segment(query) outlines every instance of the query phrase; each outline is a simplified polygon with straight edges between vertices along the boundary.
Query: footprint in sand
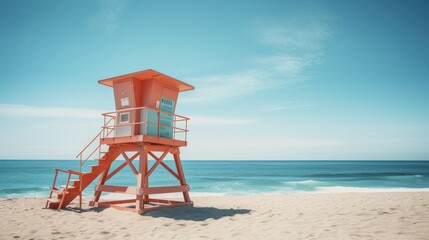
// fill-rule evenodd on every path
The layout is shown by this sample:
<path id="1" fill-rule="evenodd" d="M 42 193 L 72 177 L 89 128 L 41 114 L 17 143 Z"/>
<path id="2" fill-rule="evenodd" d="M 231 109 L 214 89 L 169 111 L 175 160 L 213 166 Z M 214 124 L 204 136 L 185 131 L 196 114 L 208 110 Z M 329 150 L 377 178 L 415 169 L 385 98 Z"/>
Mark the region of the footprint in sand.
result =
<path id="1" fill-rule="evenodd" d="M 378 215 L 390 214 L 390 212 L 388 212 L 382 211 L 384 212 L 379 212 Z"/>

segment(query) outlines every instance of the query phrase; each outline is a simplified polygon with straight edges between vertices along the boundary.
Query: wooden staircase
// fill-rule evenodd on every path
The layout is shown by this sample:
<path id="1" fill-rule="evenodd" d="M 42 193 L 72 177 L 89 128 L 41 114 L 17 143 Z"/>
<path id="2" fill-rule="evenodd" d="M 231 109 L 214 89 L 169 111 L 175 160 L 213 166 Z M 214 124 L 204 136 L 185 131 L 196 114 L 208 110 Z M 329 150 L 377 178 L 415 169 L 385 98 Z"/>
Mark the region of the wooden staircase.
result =
<path id="1" fill-rule="evenodd" d="M 81 208 L 82 202 L 82 193 L 100 174 L 109 169 L 110 166 L 115 159 L 119 156 L 120 152 L 116 147 L 108 146 L 108 151 L 102 151 L 102 147 L 107 145 L 102 145 L 101 140 L 102 137 L 108 137 L 113 131 L 113 129 L 106 128 L 112 119 L 107 122 L 105 120 L 105 124 L 103 128 L 83 149 L 76 157 L 80 157 L 80 164 L 78 167 L 79 171 L 69 170 L 55 169 L 55 174 L 51 190 L 48 198 L 46 202 L 45 208 L 55 209 L 59 210 L 65 207 L 72 202 L 75 198 L 79 196 L 79 205 Z M 98 159 L 94 159 L 98 162 L 97 165 L 89 166 L 91 171 L 89 172 L 82 172 L 81 170 L 84 164 L 98 151 Z M 66 184 L 59 187 L 56 186 L 57 178 L 59 173 L 67 174 Z M 84 160 L 83 155 L 93 144 L 95 147 Z M 76 179 L 72 179 L 72 176 L 79 177 Z"/>
<path id="2" fill-rule="evenodd" d="M 56 171 L 51 191 L 45 207 L 59 210 L 65 207 L 70 203 L 77 197 L 79 196 L 79 202 L 80 208 L 82 203 L 82 193 L 86 187 L 87 187 L 103 172 L 108 169 L 113 161 L 119 156 L 120 152 L 119 150 L 113 147 L 110 147 L 108 152 L 103 154 L 102 158 L 98 159 L 98 164 L 91 166 L 91 172 L 82 172 L 71 170 L 67 170 L 55 169 Z M 67 178 L 66 185 L 60 186 L 60 188 L 56 187 L 56 182 L 58 173 L 64 173 L 68 174 Z M 78 176 L 78 179 L 71 179 L 71 175 Z"/>

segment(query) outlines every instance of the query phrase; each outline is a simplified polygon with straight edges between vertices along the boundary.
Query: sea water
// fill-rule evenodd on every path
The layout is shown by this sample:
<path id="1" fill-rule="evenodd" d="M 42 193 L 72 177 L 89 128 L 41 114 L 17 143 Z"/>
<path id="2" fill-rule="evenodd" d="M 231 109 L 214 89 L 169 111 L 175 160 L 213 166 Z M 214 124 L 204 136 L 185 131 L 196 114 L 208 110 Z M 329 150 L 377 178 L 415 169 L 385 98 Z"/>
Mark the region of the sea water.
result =
<path id="1" fill-rule="evenodd" d="M 183 163 L 186 179 L 191 189 L 191 194 L 198 195 L 238 195 L 242 194 L 320 192 L 412 191 L 429 191 L 429 161 L 234 161 L 185 161 Z M 0 198 L 47 196 L 53 180 L 55 168 L 76 170 L 79 162 L 70 160 L 0 160 Z M 178 181 L 160 165 L 150 178 L 150 186 L 165 186 L 178 185 Z M 106 184 L 124 186 L 136 186 L 136 177 L 128 166 L 109 180 Z M 93 195 L 95 181 L 85 190 L 84 195 Z M 57 185 L 65 185 L 65 174 L 60 173 Z M 175 170 L 174 161 L 166 160 L 166 164 Z M 123 163 L 120 159 L 113 163 L 112 169 Z M 88 171 L 89 167 L 85 167 L 82 171 Z M 96 163 L 88 161 L 88 165 Z M 149 165 L 154 164 L 153 160 Z"/>

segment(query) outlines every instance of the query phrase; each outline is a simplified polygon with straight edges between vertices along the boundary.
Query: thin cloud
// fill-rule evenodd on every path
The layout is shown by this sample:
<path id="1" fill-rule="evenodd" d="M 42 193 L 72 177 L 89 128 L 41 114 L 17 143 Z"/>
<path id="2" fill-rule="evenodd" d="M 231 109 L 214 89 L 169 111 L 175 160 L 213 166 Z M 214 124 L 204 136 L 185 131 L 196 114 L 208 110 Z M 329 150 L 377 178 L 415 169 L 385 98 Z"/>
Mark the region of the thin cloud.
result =
<path id="1" fill-rule="evenodd" d="M 309 108 L 315 106 L 311 104 L 300 104 L 286 103 L 282 103 L 280 104 L 276 104 L 266 105 L 255 108 L 255 111 L 278 111 L 285 110 L 290 109 L 288 110 L 299 109 L 304 109 Z"/>
<path id="2" fill-rule="evenodd" d="M 189 124 L 192 125 L 204 126 L 208 125 L 212 126 L 217 125 L 221 126 L 230 125 L 243 125 L 252 124 L 257 122 L 259 121 L 255 119 L 239 118 L 224 118 L 218 117 L 198 116 L 192 116 Z"/>
<path id="3" fill-rule="evenodd" d="M 192 93 L 183 99 L 183 102 L 195 104 L 202 103 L 217 103 L 258 93 L 258 92 L 280 87 L 285 84 L 292 84 L 302 82 L 312 77 L 308 69 L 317 64 L 323 62 L 324 49 L 334 33 L 333 28 L 332 19 L 325 15 L 315 15 L 310 17 L 302 17 L 294 19 L 281 25 L 268 23 L 259 23 L 252 26 L 255 28 L 256 41 L 268 48 L 274 48 L 276 53 L 271 55 L 261 56 L 255 56 L 251 62 L 252 67 L 229 75 L 214 75 L 201 77 L 194 81 L 198 91 Z"/>
<path id="4" fill-rule="evenodd" d="M 23 105 L 0 104 L 0 117 L 45 117 L 68 118 L 90 118 L 92 119 L 97 118 L 101 118 L 101 113 L 106 112 L 104 111 L 96 110 L 92 109 L 78 108 L 61 108 L 43 107 L 39 107 Z"/>
<path id="5" fill-rule="evenodd" d="M 100 28 L 104 30 L 109 33 L 113 32 L 117 29 L 118 25 L 118 21 L 126 7 L 126 0 L 99 0 L 99 11 L 95 16 L 92 21 L 92 26 L 96 28 Z"/>
<path id="6" fill-rule="evenodd" d="M 200 78 L 197 85 L 198 91 L 190 93 L 190 95 L 183 98 L 182 102 L 187 103 L 199 103 L 218 102 L 228 100 L 239 97 L 253 94 L 259 91 L 269 88 L 274 82 L 270 81 L 262 70 L 250 70 L 244 72 L 227 75 L 214 75 Z"/>
<path id="7" fill-rule="evenodd" d="M 286 80 L 295 79 L 296 82 L 308 79 L 307 70 L 313 66 L 321 63 L 324 59 L 324 53 L 326 46 L 333 37 L 334 30 L 332 18 L 327 15 L 315 14 L 312 16 L 295 18 L 281 25 L 277 24 L 263 23 L 256 24 L 256 40 L 260 43 L 275 50 L 277 54 L 265 56 L 260 56 L 255 59 L 255 62 L 262 65 L 271 71 L 272 75 L 277 76 L 281 79 Z"/>
<path id="8" fill-rule="evenodd" d="M 315 63 L 316 59 L 311 56 L 299 56 L 281 55 L 276 56 L 269 56 L 257 58 L 256 63 L 261 64 L 266 66 L 270 66 L 270 70 L 271 70 L 278 74 L 284 74 L 292 76 L 300 74 L 309 66 Z"/>
<path id="9" fill-rule="evenodd" d="M 260 23 L 258 28 L 257 40 L 263 44 L 284 50 L 295 51 L 322 51 L 325 46 L 327 40 L 329 40 L 333 35 L 334 31 L 333 29 L 332 18 L 327 15 L 317 14 L 311 16 L 306 16 L 293 19 L 283 24 L 278 24 Z"/>
<path id="10" fill-rule="evenodd" d="M 44 117 L 67 118 L 79 118 L 100 119 L 102 113 L 106 111 L 92 109 L 78 108 L 63 108 L 41 107 L 22 105 L 4 104 L 0 104 L 0 117 Z M 255 123 L 258 121 L 257 119 L 239 118 L 217 117 L 203 116 L 192 116 L 189 124 L 200 126 L 211 125 L 242 125 Z"/>

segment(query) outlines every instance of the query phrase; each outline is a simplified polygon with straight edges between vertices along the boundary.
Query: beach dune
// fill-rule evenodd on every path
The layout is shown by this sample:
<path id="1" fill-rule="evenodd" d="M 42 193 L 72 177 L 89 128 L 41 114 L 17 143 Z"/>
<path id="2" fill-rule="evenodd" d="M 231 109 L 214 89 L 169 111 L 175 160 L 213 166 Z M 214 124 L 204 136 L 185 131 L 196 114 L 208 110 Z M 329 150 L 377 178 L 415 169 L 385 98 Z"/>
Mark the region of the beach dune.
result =
<path id="1" fill-rule="evenodd" d="M 68 209 L 59 212 L 42 208 L 44 204 L 44 199 L 36 198 L 0 199 L 0 239 L 429 239 L 429 192 L 374 193 L 322 193 L 265 195 L 194 197 L 195 207 L 183 207 L 159 210 L 142 215 L 111 209 L 91 208 L 87 206 L 88 199 L 85 199 L 85 208 L 81 211 L 73 205 Z"/>

